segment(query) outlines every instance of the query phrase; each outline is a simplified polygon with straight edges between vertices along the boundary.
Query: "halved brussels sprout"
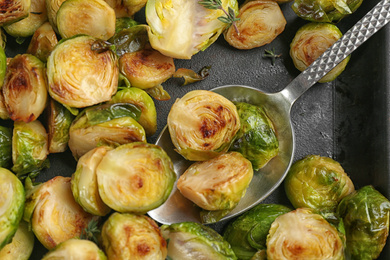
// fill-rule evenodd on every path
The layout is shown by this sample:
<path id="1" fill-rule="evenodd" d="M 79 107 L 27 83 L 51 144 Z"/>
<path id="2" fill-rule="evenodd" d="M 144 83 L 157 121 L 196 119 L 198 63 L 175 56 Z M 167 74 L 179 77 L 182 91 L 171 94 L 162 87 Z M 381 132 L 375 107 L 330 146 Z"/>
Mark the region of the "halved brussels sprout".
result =
<path id="1" fill-rule="evenodd" d="M 4 120 L 10 119 L 9 114 L 6 108 L 4 99 L 2 91 L 0 91 L 0 118 Z"/>
<path id="2" fill-rule="evenodd" d="M 96 169 L 98 165 L 107 152 L 113 149 L 113 148 L 105 146 L 101 146 L 92 150 L 80 157 L 77 163 L 77 167 L 75 171 L 72 176 L 71 186 L 73 195 L 76 201 L 85 211 L 90 213 L 94 215 L 103 216 L 107 215 L 111 210 L 101 199 L 99 193 L 96 173 Z"/>
<path id="3" fill-rule="evenodd" d="M 161 229 L 163 237 L 168 241 L 168 258 L 173 260 L 192 259 L 202 259 L 225 260 L 233 260 L 237 259 L 229 243 L 223 239 L 223 237 L 210 227 L 193 222 L 184 222 L 168 225 L 163 225 Z"/>
<path id="4" fill-rule="evenodd" d="M 57 24 L 56 17 L 58 11 L 63 2 L 65 2 L 65 0 L 44 0 L 46 1 L 46 5 L 47 11 L 48 20 L 52 26 L 55 31 L 58 32 L 57 28 Z"/>
<path id="5" fill-rule="evenodd" d="M 327 23 L 309 23 L 301 27 L 296 33 L 290 45 L 290 54 L 295 66 L 298 70 L 303 71 L 321 55 L 343 35 L 336 25 Z M 322 83 L 328 82 L 333 80 L 343 72 L 350 59 L 350 56 L 348 56 L 322 78 L 318 81 Z"/>
<path id="6" fill-rule="evenodd" d="M 197 161 L 201 161 L 210 159 L 226 152 L 229 148 L 234 139 L 234 137 L 240 128 L 240 121 L 236 106 L 231 101 L 219 94 L 205 90 L 194 90 L 189 92 L 175 102 L 171 108 L 167 119 L 167 123 L 172 141 L 178 153 L 188 160 Z"/>
<path id="7" fill-rule="evenodd" d="M 266 111 L 262 107 L 243 102 L 236 102 L 235 104 L 237 108 L 240 119 L 240 123 L 241 127 L 235 138 L 229 150 L 237 151 L 244 155 L 244 157 L 251 161 L 254 170 L 258 170 L 263 167 L 274 157 L 279 153 L 279 144 L 272 121 L 267 115 Z"/>
<path id="8" fill-rule="evenodd" d="M 175 71 L 175 67 L 173 58 L 168 57 L 153 49 L 147 44 L 144 49 L 134 52 L 124 54 L 120 57 L 119 61 L 119 65 L 120 71 L 130 82 L 132 87 L 137 87 L 142 89 L 146 89 L 154 87 L 161 84 L 171 77 Z"/>
<path id="9" fill-rule="evenodd" d="M 113 104 L 105 104 L 85 109 L 78 116 L 73 122 L 69 130 L 69 140 L 68 145 L 74 157 L 77 159 L 90 150 L 100 145 L 106 145 L 115 147 L 119 145 L 131 142 L 146 142 L 146 135 L 144 129 L 137 121 L 141 113 L 139 108 L 129 103 L 115 103 Z"/>
<path id="10" fill-rule="evenodd" d="M 31 4 L 28 16 L 25 18 L 19 21 L 3 26 L 6 32 L 12 36 L 17 37 L 27 37 L 33 35 L 36 30 L 44 23 L 47 21 L 47 13 L 46 4 L 45 0 L 30 0 Z"/>
<path id="11" fill-rule="evenodd" d="M 29 54 L 19 54 L 12 58 L 7 67 L 4 84 L 2 88 L 6 107 L 11 119 L 15 121 L 19 121 L 30 122 L 36 120 L 41 114 L 45 108 L 47 100 L 47 88 L 44 63 L 34 56 Z"/>
<path id="12" fill-rule="evenodd" d="M 202 221 L 208 223 L 217 221 L 234 208 L 245 194 L 253 175 L 252 163 L 237 152 L 228 152 L 212 159 L 192 164 L 178 179 L 177 186 L 183 196 L 190 200 L 203 209 L 213 212 L 202 215 Z"/>
<path id="13" fill-rule="evenodd" d="M 60 7 L 57 13 L 56 18 L 58 31 L 62 38 L 68 38 L 78 34 L 86 34 L 103 40 L 107 40 L 113 36 L 115 32 L 115 26 L 116 18 L 114 10 L 103 0 L 66 0 Z"/>
<path id="14" fill-rule="evenodd" d="M 35 56 L 41 60 L 41 61 L 46 62 L 48 57 L 58 42 L 57 37 L 52 27 L 49 22 L 45 22 L 47 23 L 42 24 L 34 33 L 27 49 L 26 52 Z"/>
<path id="15" fill-rule="evenodd" d="M 142 259 L 165 260 L 167 255 L 167 243 L 164 239 L 157 224 L 150 218 L 144 215 L 139 215 L 115 212 L 105 222 L 103 225 L 101 234 L 103 247 L 109 259 L 123 260 L 126 259 Z"/>
<path id="16" fill-rule="evenodd" d="M 0 127 L 0 145 L 1 143 L 0 152 L 0 167 L 7 168 L 9 168 L 12 164 L 12 129 L 7 127 L 1 126 Z"/>
<path id="17" fill-rule="evenodd" d="M 48 142 L 46 130 L 40 121 L 36 120 L 29 123 L 19 122 L 14 122 L 12 141 L 12 156 L 13 164 L 12 171 L 16 173 L 18 177 L 22 178 L 30 174 L 34 175 L 39 174 L 40 170 L 49 166 L 49 160 L 47 159 L 48 151 Z"/>
<path id="18" fill-rule="evenodd" d="M 144 7 L 147 1 L 148 0 L 105 0 L 114 10 L 117 18 L 124 18 L 131 17 L 137 12 Z"/>
<path id="19" fill-rule="evenodd" d="M 42 260 L 62 260 L 75 259 L 102 260 L 106 260 L 107 258 L 103 251 L 94 243 L 92 241 L 73 238 L 61 243 L 49 252 L 45 254 Z"/>
<path id="20" fill-rule="evenodd" d="M 0 250 L 6 245 L 11 242 L 14 235 L 18 228 L 20 222 L 22 218 L 25 201 L 25 191 L 23 185 L 19 179 L 10 171 L 4 168 L 0 168 L 0 235 Z"/>
<path id="21" fill-rule="evenodd" d="M 329 224 L 321 215 L 313 213 L 310 209 L 300 208 L 277 217 L 272 224 L 268 234 L 266 243 L 268 260 L 278 259 L 298 259 L 302 260 L 323 259 L 330 259 L 339 260 L 344 259 L 344 248 L 343 243 L 336 228 Z"/>
<path id="22" fill-rule="evenodd" d="M 170 194 L 174 184 L 176 177 L 171 160 L 161 147 L 148 143 L 136 142 L 122 145 L 111 151 L 107 152 L 98 166 L 96 170 L 99 190 L 99 193 L 104 203 L 113 209 L 119 212 L 138 213 L 145 213 L 163 204 Z"/>
<path id="23" fill-rule="evenodd" d="M 217 40 L 219 36 L 228 25 L 217 18 L 226 16 L 223 11 L 219 9 L 208 9 L 204 7 L 196 0 L 185 1 L 157 0 L 148 0 L 146 6 L 146 20 L 149 26 L 148 35 L 152 47 L 160 52 L 164 55 L 180 59 L 189 59 L 198 52 L 205 49 Z M 222 6 L 226 11 L 230 7 L 238 15 L 238 4 L 237 0 L 221 0 Z"/>
<path id="24" fill-rule="evenodd" d="M 139 124 L 143 127 L 147 136 L 152 136 L 156 132 L 157 126 L 157 114 L 155 104 L 152 98 L 143 90 L 135 87 L 125 88 L 117 92 L 111 99 L 110 103 L 130 103 L 135 105 L 140 108 L 141 114 L 138 120 Z"/>
<path id="25" fill-rule="evenodd" d="M 69 130 L 72 123 L 74 119 L 74 117 L 69 110 L 59 103 L 50 98 L 49 104 L 47 108 L 47 119 L 48 139 L 49 153 L 58 153 L 63 152 L 67 149 L 68 145 L 69 135 Z"/>
<path id="26" fill-rule="evenodd" d="M 336 23 L 346 16 L 351 14 L 356 11 L 363 1 L 364 0 L 294 0 L 292 7 L 293 11 L 300 17 L 303 19 L 315 22 L 332 22 Z"/>
<path id="27" fill-rule="evenodd" d="M 30 8 L 31 2 L 30 0 L 25 0 L 7 1 L 3 0 L 0 6 L 0 26 L 2 26 L 15 22 L 24 18 L 28 16 Z"/>
<path id="28" fill-rule="evenodd" d="M 34 233 L 30 230 L 28 225 L 25 221 L 21 220 L 19 224 L 18 228 L 10 243 L 6 245 L 3 249 L 0 250 L 0 259 L 5 260 L 28 260 L 32 253 L 34 245 Z"/>
<path id="29" fill-rule="evenodd" d="M 6 34 L 5 34 L 3 29 L 1 27 L 0 29 L 0 45 L 4 50 L 6 47 L 6 42 L 7 38 Z"/>
<path id="30" fill-rule="evenodd" d="M 276 218 L 281 215 L 291 211 L 291 209 L 285 206 L 276 204 L 259 204 L 234 220 L 234 221 L 228 224 L 223 234 L 225 240 L 230 243 L 234 252 L 239 259 L 247 260 L 251 259 L 260 250 L 266 250 L 266 239 L 271 225 Z"/>
<path id="31" fill-rule="evenodd" d="M 0 89 L 1 89 L 4 83 L 4 79 L 6 74 L 7 62 L 7 58 L 4 50 L 5 46 L 4 47 L 0 46 Z"/>
<path id="32" fill-rule="evenodd" d="M 286 20 L 277 2 L 266 0 L 254 0 L 245 2 L 239 9 L 239 15 L 237 16 L 240 20 L 236 22 L 237 32 L 234 26 L 230 26 L 224 33 L 225 40 L 232 46 L 238 49 L 251 49 L 265 45 L 273 41 L 277 36 L 283 32 L 286 24 Z"/>
<path id="33" fill-rule="evenodd" d="M 82 232 L 87 226 L 94 216 L 84 211 L 74 198 L 71 189 L 71 177 L 57 176 L 39 185 L 38 187 L 28 187 L 26 190 L 26 204 L 25 208 L 24 219 L 29 222 L 35 235 L 45 248 L 52 249 L 62 242 L 75 237 L 79 237 Z"/>
<path id="34" fill-rule="evenodd" d="M 313 155 L 309 155 L 304 158 L 295 162 L 291 167 L 284 181 L 284 185 L 286 193 L 290 201 L 295 208 L 302 208 L 300 207 L 310 208 L 318 212 L 327 213 L 336 211 L 336 207 L 343 198 L 355 190 L 352 182 L 340 164 L 332 159 L 327 157 Z"/>
<path id="35" fill-rule="evenodd" d="M 65 40 L 59 43 L 51 53 L 47 61 L 47 73 L 49 88 L 49 94 L 57 101 L 69 107 L 82 108 L 110 100 L 111 96 L 116 92 L 117 88 L 119 70 L 118 70 L 116 54 L 109 50 L 97 53 L 90 48 L 97 39 L 90 36 L 80 35 Z"/>
<path id="36" fill-rule="evenodd" d="M 389 231 L 390 201 L 372 186 L 370 184 L 369 186 L 365 186 L 344 198 L 338 206 L 337 212 L 343 220 L 346 234 L 346 250 L 351 259 L 377 259 L 385 246 Z"/>

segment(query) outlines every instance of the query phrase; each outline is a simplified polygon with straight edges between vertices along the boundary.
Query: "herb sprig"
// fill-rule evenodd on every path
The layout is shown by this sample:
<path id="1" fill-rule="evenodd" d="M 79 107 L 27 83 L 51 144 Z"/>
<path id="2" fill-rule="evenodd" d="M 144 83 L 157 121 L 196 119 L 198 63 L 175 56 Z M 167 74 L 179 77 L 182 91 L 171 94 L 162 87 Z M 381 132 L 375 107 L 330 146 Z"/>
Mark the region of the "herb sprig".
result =
<path id="1" fill-rule="evenodd" d="M 263 54 L 263 57 L 266 58 L 270 58 L 271 60 L 271 64 L 274 65 L 276 60 L 276 58 L 282 57 L 281 56 L 281 54 L 275 54 L 275 48 L 271 49 L 273 50 L 265 50 L 265 54 Z"/>
<path id="2" fill-rule="evenodd" d="M 238 29 L 236 25 L 236 21 L 241 20 L 235 16 L 235 14 L 234 10 L 230 7 L 229 6 L 227 11 L 223 8 L 221 0 L 203 0 L 198 2 L 199 4 L 208 9 L 217 10 L 222 10 L 225 14 L 227 16 L 221 16 L 217 18 L 222 22 L 233 26 L 238 35 L 239 33 Z"/>

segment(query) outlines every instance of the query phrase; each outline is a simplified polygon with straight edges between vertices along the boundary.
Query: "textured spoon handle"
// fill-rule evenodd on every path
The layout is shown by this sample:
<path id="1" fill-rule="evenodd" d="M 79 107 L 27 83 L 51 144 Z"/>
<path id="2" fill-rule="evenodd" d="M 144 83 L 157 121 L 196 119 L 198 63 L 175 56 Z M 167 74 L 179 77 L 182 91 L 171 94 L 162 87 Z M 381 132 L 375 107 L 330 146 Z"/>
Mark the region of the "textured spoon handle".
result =
<path id="1" fill-rule="evenodd" d="M 381 28 L 390 21 L 390 0 L 382 0 L 349 30 L 335 43 L 328 49 L 304 71 L 287 86 L 283 93 L 292 103 L 302 94 L 324 76 L 338 64 Z"/>

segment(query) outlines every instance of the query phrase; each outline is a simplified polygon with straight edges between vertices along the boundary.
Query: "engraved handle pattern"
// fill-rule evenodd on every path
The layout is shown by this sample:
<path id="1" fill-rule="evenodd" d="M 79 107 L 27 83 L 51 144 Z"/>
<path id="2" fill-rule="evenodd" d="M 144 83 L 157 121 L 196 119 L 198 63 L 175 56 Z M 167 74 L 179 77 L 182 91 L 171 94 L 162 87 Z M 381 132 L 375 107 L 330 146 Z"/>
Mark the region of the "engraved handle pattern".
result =
<path id="1" fill-rule="evenodd" d="M 349 55 L 370 37 L 386 24 L 390 21 L 390 0 L 382 0 L 346 33 L 319 58 L 312 63 L 302 74 L 307 80 L 307 84 L 313 85 L 315 83 L 324 76 L 339 63 Z"/>

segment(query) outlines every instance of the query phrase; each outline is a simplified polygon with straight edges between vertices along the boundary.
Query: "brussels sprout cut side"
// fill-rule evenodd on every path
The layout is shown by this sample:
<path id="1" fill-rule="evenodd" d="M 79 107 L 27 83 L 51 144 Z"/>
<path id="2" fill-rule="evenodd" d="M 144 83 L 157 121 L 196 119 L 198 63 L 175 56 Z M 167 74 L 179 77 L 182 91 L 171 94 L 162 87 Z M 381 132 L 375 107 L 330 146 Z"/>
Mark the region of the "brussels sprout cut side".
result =
<path id="1" fill-rule="evenodd" d="M 83 240 L 72 238 L 61 243 L 52 250 L 45 254 L 42 260 L 58 260 L 77 259 L 100 260 L 106 260 L 107 258 L 103 251 L 94 243 L 88 240 Z"/>
<path id="2" fill-rule="evenodd" d="M 28 260 L 33 252 L 34 242 L 34 233 L 30 230 L 28 225 L 25 221 L 21 220 L 19 224 L 18 228 L 10 243 L 6 245 L 3 249 L 0 250 L 0 259 L 5 260 Z"/>

